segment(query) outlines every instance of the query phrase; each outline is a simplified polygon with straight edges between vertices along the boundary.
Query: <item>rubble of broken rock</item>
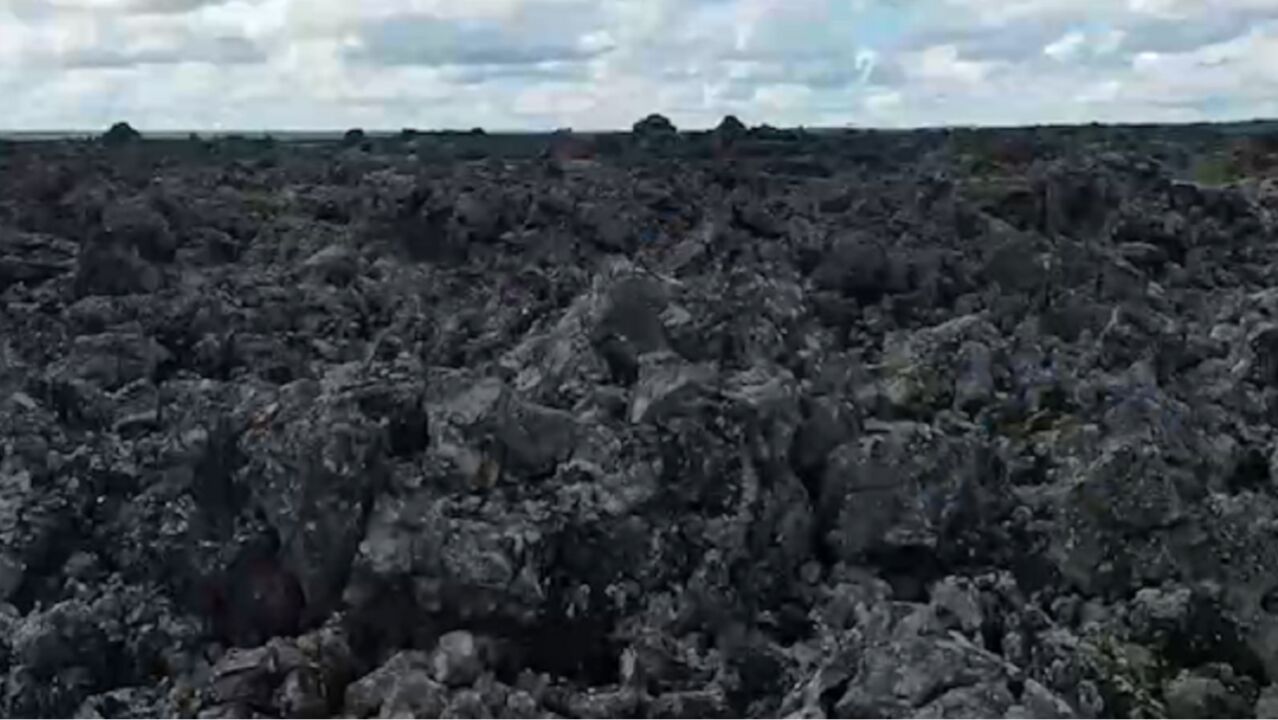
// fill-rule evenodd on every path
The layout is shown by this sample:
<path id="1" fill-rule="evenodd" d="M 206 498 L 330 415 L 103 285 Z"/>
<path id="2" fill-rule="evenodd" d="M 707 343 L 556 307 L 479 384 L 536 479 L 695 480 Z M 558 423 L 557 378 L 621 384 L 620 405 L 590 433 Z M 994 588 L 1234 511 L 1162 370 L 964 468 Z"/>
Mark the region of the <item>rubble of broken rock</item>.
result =
<path id="1" fill-rule="evenodd" d="M 1275 185 L 1258 175 L 1224 185 L 1194 183 L 1184 164 L 1225 140 L 1215 129 L 1102 128 L 896 133 L 751 130 L 734 121 L 704 135 L 645 120 L 630 137 L 404 133 L 322 143 L 242 139 L 11 143 L 0 149 L 0 707 L 4 716 L 419 717 L 933 717 L 1262 716 L 1278 712 L 1278 306 Z"/>

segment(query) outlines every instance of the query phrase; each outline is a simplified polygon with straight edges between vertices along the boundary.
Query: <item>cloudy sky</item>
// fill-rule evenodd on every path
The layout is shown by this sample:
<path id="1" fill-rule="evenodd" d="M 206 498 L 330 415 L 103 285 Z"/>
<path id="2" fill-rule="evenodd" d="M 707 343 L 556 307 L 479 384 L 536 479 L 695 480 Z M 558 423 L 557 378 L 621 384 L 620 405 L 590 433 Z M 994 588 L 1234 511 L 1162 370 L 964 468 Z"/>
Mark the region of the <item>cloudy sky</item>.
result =
<path id="1" fill-rule="evenodd" d="M 618 128 L 651 111 L 663 112 L 683 127 L 710 126 L 731 112 L 750 124 L 896 126 L 1106 121 L 1164 121 L 1278 116 L 1278 0 L 0 0 L 0 129 L 91 129 L 125 118 L 141 129 L 338 129 L 348 127 Z"/>

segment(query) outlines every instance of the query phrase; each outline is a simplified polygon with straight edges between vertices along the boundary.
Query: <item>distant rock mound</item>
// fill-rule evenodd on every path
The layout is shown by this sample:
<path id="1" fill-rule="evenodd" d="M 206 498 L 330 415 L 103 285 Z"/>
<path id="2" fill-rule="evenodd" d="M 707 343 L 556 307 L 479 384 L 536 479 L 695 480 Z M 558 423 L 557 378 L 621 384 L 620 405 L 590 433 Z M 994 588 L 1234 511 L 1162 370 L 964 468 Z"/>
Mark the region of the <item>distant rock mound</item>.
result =
<path id="1" fill-rule="evenodd" d="M 713 131 L 711 140 L 716 153 L 724 153 L 729 151 L 741 141 L 748 133 L 747 127 L 734 115 L 727 115 Z"/>
<path id="2" fill-rule="evenodd" d="M 795 130 L 778 128 L 772 126 L 765 123 L 749 130 L 749 135 L 754 139 L 762 141 L 771 141 L 792 142 L 801 139 L 801 133 Z"/>
<path id="3" fill-rule="evenodd" d="M 356 146 L 362 144 L 367 139 L 365 131 L 359 128 L 353 128 L 346 131 L 343 137 L 343 144 L 347 146 Z"/>
<path id="4" fill-rule="evenodd" d="M 647 116 L 634 124 L 632 130 L 634 135 L 642 137 L 657 137 L 672 136 L 677 134 L 677 128 L 669 119 L 662 115 L 654 113 Z"/>
<path id="5" fill-rule="evenodd" d="M 113 146 L 117 146 L 139 141 L 142 137 L 140 133 L 133 128 L 126 122 L 116 122 L 102 137 L 103 143 Z"/>
<path id="6" fill-rule="evenodd" d="M 634 124 L 632 128 L 632 136 L 635 146 L 643 151 L 664 153 L 672 150 L 679 140 L 678 129 L 669 119 L 662 115 L 653 113 Z"/>
<path id="7" fill-rule="evenodd" d="M 742 121 L 734 115 L 726 115 L 717 127 L 715 132 L 720 135 L 737 137 L 745 133 L 748 130 Z"/>

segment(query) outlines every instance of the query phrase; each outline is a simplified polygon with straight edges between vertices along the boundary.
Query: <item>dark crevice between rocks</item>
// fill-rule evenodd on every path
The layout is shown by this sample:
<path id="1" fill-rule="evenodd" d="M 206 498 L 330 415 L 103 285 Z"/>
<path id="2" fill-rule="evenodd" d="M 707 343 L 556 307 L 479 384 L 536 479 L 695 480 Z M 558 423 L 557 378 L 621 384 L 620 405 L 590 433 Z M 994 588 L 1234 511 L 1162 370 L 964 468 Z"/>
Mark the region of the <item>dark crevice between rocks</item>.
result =
<path id="1" fill-rule="evenodd" d="M 190 365 L 194 355 L 191 350 L 189 339 L 179 332 L 163 331 L 158 332 L 155 339 L 165 350 L 164 355 L 157 364 L 151 378 L 154 383 L 159 385 L 173 378 L 181 371 L 191 369 Z"/>
<path id="2" fill-rule="evenodd" d="M 305 598 L 299 580 L 285 568 L 279 557 L 279 540 L 273 534 L 269 534 L 244 550 L 223 574 L 208 585 L 208 604 L 214 635 L 230 645 L 241 647 L 256 647 L 275 637 L 296 636 L 302 629 Z"/>
<path id="3" fill-rule="evenodd" d="M 1257 492 L 1265 492 L 1271 490 L 1271 481 L 1269 460 L 1261 450 L 1253 446 L 1247 449 L 1232 475 L 1228 478 L 1227 485 L 1230 491 L 1236 493 L 1248 491 Z"/>
<path id="4" fill-rule="evenodd" d="M 266 587 L 268 563 L 278 563 L 279 537 L 267 529 L 266 519 L 259 514 L 255 514 L 255 525 L 263 529 L 262 534 L 249 542 L 227 568 L 196 568 L 174 567 L 166 579 L 174 588 L 177 597 L 184 598 L 191 609 L 208 620 L 215 635 L 232 644 L 241 644 L 255 638 L 246 630 L 238 629 L 252 624 L 250 616 L 259 610 L 248 596 Z M 231 420 L 220 416 L 209 429 L 206 446 L 194 466 L 190 492 L 199 510 L 192 519 L 191 535 L 207 544 L 228 545 L 236 541 L 237 521 L 249 506 L 251 496 L 249 488 L 235 482 L 235 476 L 247 460 L 238 447 L 239 438 Z M 247 577 L 256 573 L 255 580 Z"/>
<path id="5" fill-rule="evenodd" d="M 20 584 L 9 600 L 20 613 L 30 613 L 37 605 L 50 605 L 62 599 L 62 580 L 61 571 L 67 560 L 84 542 L 76 526 L 67 526 L 52 534 L 40 546 L 37 552 L 28 555 L 27 566 Z"/>
<path id="6" fill-rule="evenodd" d="M 924 603 L 930 601 L 930 588 L 932 584 L 951 573 L 933 548 L 920 545 L 907 545 L 898 547 L 876 548 L 866 553 L 865 560 L 867 565 L 877 570 L 879 576 L 891 586 L 894 599 L 907 602 Z"/>
<path id="7" fill-rule="evenodd" d="M 239 448 L 239 438 L 230 420 L 220 417 L 209 431 L 207 445 L 194 467 L 192 492 L 202 515 L 219 535 L 228 536 L 232 530 L 235 517 L 250 499 L 250 489 L 237 484 L 233 478 L 247 460 Z"/>
<path id="8" fill-rule="evenodd" d="M 612 638 L 610 623 L 593 618 L 571 619 L 564 617 L 553 617 L 538 622 L 535 627 L 505 636 L 523 657 L 525 666 L 539 672 L 545 672 L 585 687 L 597 687 L 613 684 L 618 681 L 619 658 L 623 647 Z"/>
<path id="9" fill-rule="evenodd" d="M 456 630 L 467 630 L 478 636 L 493 638 L 500 648 L 493 670 L 499 680 L 513 684 L 521 671 L 526 669 L 547 674 L 580 687 L 600 687 L 618 683 L 619 661 L 624 645 L 614 637 L 612 622 L 599 616 L 569 617 L 563 612 L 550 612 L 528 621 L 498 615 L 478 618 L 454 605 L 435 612 L 425 611 L 412 600 L 411 589 L 402 584 L 397 586 L 385 586 L 376 593 L 375 599 L 363 607 L 359 616 L 346 619 L 352 648 L 364 671 L 371 670 L 400 648 L 429 649 L 440 635 Z"/>
<path id="10" fill-rule="evenodd" d="M 429 443 L 429 425 L 427 412 L 423 403 L 419 401 L 407 407 L 400 407 L 393 396 L 372 394 L 360 398 L 358 402 L 361 412 L 367 416 L 384 424 L 385 428 L 387 448 L 391 457 L 396 458 L 410 457 L 424 450 Z"/>
<path id="11" fill-rule="evenodd" d="M 1013 486 L 1026 487 L 1041 487 L 1049 484 L 1051 479 L 1050 472 L 1053 466 L 1050 458 L 1032 450 L 1028 462 L 1020 462 L 1009 474 L 1009 481 Z"/>
<path id="12" fill-rule="evenodd" d="M 736 717 L 746 717 L 751 706 L 770 697 L 776 697 L 785 692 L 786 667 L 775 654 L 747 649 L 737 653 L 729 659 L 728 665 L 735 671 L 741 682 L 727 693 L 728 704 Z"/>
<path id="13" fill-rule="evenodd" d="M 60 424 L 72 430 L 81 430 L 95 429 L 101 425 L 100 419 L 87 408 L 80 388 L 74 383 L 55 378 L 40 383 L 45 401 L 53 410 Z"/>
<path id="14" fill-rule="evenodd" d="M 1044 589 L 1059 586 L 1064 580 L 1059 568 L 1051 562 L 1047 552 L 1047 541 L 1044 537 L 1034 536 L 1019 530 L 1014 530 L 1009 534 L 1007 542 L 1012 549 L 1006 562 L 1008 568 L 1020 587 L 1027 593 L 1032 594 Z"/>
<path id="15" fill-rule="evenodd" d="M 596 341 L 596 349 L 608 368 L 611 380 L 615 384 L 625 387 L 631 387 L 638 381 L 639 373 L 639 365 L 636 351 L 625 339 L 615 335 L 607 335 Z"/>
<path id="16" fill-rule="evenodd" d="M 411 586 L 407 579 L 392 581 L 385 579 L 374 581 L 361 578 L 360 583 L 372 583 L 366 589 L 368 599 L 358 602 L 358 610 L 344 615 L 343 621 L 353 655 L 360 662 L 359 675 L 368 672 L 391 656 L 396 650 L 416 645 L 414 638 L 424 633 L 436 634 L 437 630 L 414 600 Z"/>
<path id="17" fill-rule="evenodd" d="M 762 626 L 764 630 L 781 645 L 788 646 L 807 641 L 814 637 L 818 627 L 809 615 L 808 609 L 796 603 L 783 604 L 777 613 L 773 624 Z"/>
<path id="18" fill-rule="evenodd" d="M 1185 625 L 1169 635 L 1162 644 L 1162 655 L 1175 667 L 1192 668 L 1215 662 L 1222 662 L 1231 666 L 1236 672 L 1253 679 L 1262 687 L 1270 681 L 1264 663 L 1248 643 L 1242 628 L 1223 614 L 1219 599 L 1195 593 Z"/>
<path id="19" fill-rule="evenodd" d="M 837 550 L 829 540 L 829 534 L 821 523 L 813 523 L 810 542 L 814 559 L 825 568 L 834 567 L 840 560 Z"/>
<path id="20" fill-rule="evenodd" d="M 355 559 L 358 553 L 359 540 L 329 548 L 334 565 L 328 566 L 332 574 L 326 580 L 323 586 L 316 588 L 316 592 L 309 596 L 302 590 L 298 577 L 278 559 L 283 576 L 275 578 L 276 593 L 291 593 L 290 585 L 298 582 L 295 632 L 304 632 L 320 627 L 329 616 L 343 605 L 343 589 L 348 588 L 355 573 Z M 360 538 L 366 537 L 376 497 L 385 490 L 388 479 L 384 466 L 368 469 L 358 492 L 359 498 L 352 511 L 358 515 L 358 533 L 354 536 Z M 299 574 L 306 572 L 302 569 L 295 571 Z M 277 531 L 271 529 L 273 537 Z"/>
<path id="21" fill-rule="evenodd" d="M 819 697 L 819 704 L 826 718 L 836 718 L 840 716 L 837 707 L 838 702 L 841 700 L 854 678 L 849 677 L 831 685 L 831 686 L 822 691 Z"/>
<path id="22" fill-rule="evenodd" d="M 1019 702 L 1024 697 L 1025 687 L 1026 687 L 1024 679 L 1019 677 L 1012 677 L 1007 682 L 1007 688 L 1015 700 Z"/>

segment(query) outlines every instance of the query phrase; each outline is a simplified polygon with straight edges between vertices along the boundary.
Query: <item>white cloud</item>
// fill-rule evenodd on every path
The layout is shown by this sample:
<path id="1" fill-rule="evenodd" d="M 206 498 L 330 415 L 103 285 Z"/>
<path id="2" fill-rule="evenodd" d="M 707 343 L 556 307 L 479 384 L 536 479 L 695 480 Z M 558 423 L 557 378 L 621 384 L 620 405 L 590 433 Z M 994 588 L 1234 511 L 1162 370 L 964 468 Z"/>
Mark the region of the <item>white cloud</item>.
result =
<path id="1" fill-rule="evenodd" d="M 1278 98 L 1278 0 L 466 0 L 0 0 L 0 89 L 8 102 L 0 127 L 99 127 L 122 117 L 141 127 L 325 127 L 362 126 L 625 127 L 647 112 L 664 112 L 682 126 L 715 124 L 724 113 L 771 124 L 855 123 L 889 125 L 1193 119 L 1274 113 Z"/>
<path id="2" fill-rule="evenodd" d="M 579 116 L 593 109 L 596 103 L 595 99 L 575 85 L 564 85 L 541 85 L 519 91 L 514 100 L 513 106 L 514 112 L 521 115 L 538 116 Z"/>
<path id="3" fill-rule="evenodd" d="M 1075 96 L 1075 100 L 1080 103 L 1109 103 L 1118 99 L 1123 89 L 1123 84 L 1116 80 L 1107 80 L 1084 86 Z"/>
<path id="4" fill-rule="evenodd" d="M 896 91 L 877 91 L 867 96 L 864 102 L 866 108 L 877 116 L 881 116 L 891 112 L 902 105 L 903 101 L 903 97 L 901 93 Z"/>
<path id="5" fill-rule="evenodd" d="M 183 13 L 198 9 L 203 6 L 215 5 L 227 0 L 40 0 L 43 5 L 58 11 L 84 11 L 129 14 L 158 14 Z"/>
<path id="6" fill-rule="evenodd" d="M 1086 55 L 1098 57 L 1112 55 L 1120 49 L 1126 37 L 1126 33 L 1118 28 L 1088 33 L 1075 30 L 1066 33 L 1043 48 L 1043 55 L 1059 62 L 1069 62 L 1077 60 Z"/>
<path id="7" fill-rule="evenodd" d="M 1102 55 L 1109 55 L 1118 52 L 1127 36 L 1125 31 L 1118 29 L 1112 29 L 1101 34 L 1095 41 L 1095 53 Z"/>
<path id="8" fill-rule="evenodd" d="M 612 49 L 616 47 L 616 41 L 607 29 L 589 32 L 579 37 L 578 44 L 582 51 L 590 54 L 594 54 Z"/>
<path id="9" fill-rule="evenodd" d="M 1192 2 L 1185 2 L 1185 0 L 1128 0 L 1128 7 L 1135 12 L 1170 18 L 1184 18 L 1192 8 Z"/>
<path id="10" fill-rule="evenodd" d="M 973 61 L 961 58 L 957 47 L 953 45 L 942 45 L 928 48 L 906 59 L 904 63 L 908 74 L 923 81 L 942 83 L 957 83 L 976 84 L 981 82 L 994 67 L 993 63 Z"/>
<path id="11" fill-rule="evenodd" d="M 1044 54 L 1058 61 L 1067 61 L 1074 57 L 1087 40 L 1086 35 L 1080 32 L 1072 31 L 1042 49 Z"/>
<path id="12" fill-rule="evenodd" d="M 949 13 L 942 11 L 947 17 L 961 23 L 973 22 L 984 25 L 1006 25 L 1061 14 L 1084 13 L 1111 4 L 1106 0 L 942 0 L 951 8 Z"/>
<path id="13" fill-rule="evenodd" d="M 780 84 L 760 87 L 756 89 L 754 99 L 759 105 L 772 111 L 782 113 L 791 113 L 798 109 L 804 108 L 812 93 L 811 89 L 807 86 L 794 84 Z"/>

